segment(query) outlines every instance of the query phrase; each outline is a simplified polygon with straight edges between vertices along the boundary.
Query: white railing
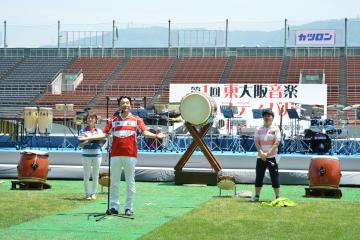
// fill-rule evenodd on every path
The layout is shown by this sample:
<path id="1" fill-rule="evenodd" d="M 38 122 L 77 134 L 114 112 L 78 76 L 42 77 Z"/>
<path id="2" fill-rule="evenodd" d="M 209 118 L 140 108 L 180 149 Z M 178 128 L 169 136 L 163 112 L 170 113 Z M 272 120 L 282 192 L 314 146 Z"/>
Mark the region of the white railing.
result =
<path id="1" fill-rule="evenodd" d="M 62 88 L 62 73 L 60 70 L 53 81 L 52 81 L 50 85 L 51 85 L 51 93 L 54 94 L 61 94 Z"/>

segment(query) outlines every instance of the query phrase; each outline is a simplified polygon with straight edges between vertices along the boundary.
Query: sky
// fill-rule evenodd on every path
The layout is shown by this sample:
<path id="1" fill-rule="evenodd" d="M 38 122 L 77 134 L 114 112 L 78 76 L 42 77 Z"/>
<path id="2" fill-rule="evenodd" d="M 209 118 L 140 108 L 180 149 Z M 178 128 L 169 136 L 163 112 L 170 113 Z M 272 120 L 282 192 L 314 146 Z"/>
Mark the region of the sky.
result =
<path id="1" fill-rule="evenodd" d="M 57 20 L 61 20 L 61 22 L 66 24 L 93 23 L 106 23 L 111 22 L 114 18 L 117 22 L 126 23 L 156 24 L 163 23 L 167 24 L 168 18 L 175 22 L 205 23 L 210 22 L 223 22 L 227 17 L 230 21 L 249 22 L 261 22 L 282 21 L 286 18 L 294 22 L 305 22 L 328 19 L 355 18 L 360 16 L 360 0 L 303 0 L 299 1 L 283 0 L 246 0 L 181 0 L 177 1 L 167 0 L 130 0 L 126 1 L 116 0 L 60 0 L 56 1 L 46 0 L 0 0 L 0 16 L 2 21 L 6 20 L 10 24 L 20 25 L 47 24 L 56 24 Z"/>
<path id="2" fill-rule="evenodd" d="M 126 1 L 116 0 L 9 0 L 0 0 L 0 47 L 4 44 L 3 21 L 7 20 L 7 43 L 9 47 L 18 47 L 22 46 L 37 47 L 46 44 L 57 44 L 57 20 L 61 21 L 61 31 L 112 31 L 112 21 L 115 20 L 118 28 L 158 26 L 167 27 L 169 18 L 171 22 L 171 29 L 184 28 L 203 28 L 221 30 L 225 30 L 225 20 L 229 18 L 229 30 L 245 30 L 270 31 L 282 29 L 284 25 L 284 19 L 287 18 L 290 26 L 299 25 L 313 21 L 333 19 L 360 18 L 360 0 L 302 0 L 298 1 L 284 0 L 196 0 L 130 0 Z"/>

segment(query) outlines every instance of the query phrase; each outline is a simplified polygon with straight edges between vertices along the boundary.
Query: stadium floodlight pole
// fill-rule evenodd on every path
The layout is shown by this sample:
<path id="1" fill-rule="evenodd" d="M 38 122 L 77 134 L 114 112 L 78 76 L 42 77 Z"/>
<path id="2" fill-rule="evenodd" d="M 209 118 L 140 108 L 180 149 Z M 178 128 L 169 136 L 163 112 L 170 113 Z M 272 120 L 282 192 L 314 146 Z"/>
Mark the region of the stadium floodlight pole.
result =
<path id="1" fill-rule="evenodd" d="M 168 23 L 168 48 L 172 47 L 171 46 L 171 21 L 169 18 Z"/>
<path id="2" fill-rule="evenodd" d="M 225 48 L 227 48 L 228 44 L 228 19 L 226 19 L 226 25 L 225 40 Z"/>
<path id="3" fill-rule="evenodd" d="M 58 33 L 58 46 L 57 47 L 59 52 L 60 48 L 60 20 L 57 21 Z"/>
<path id="4" fill-rule="evenodd" d="M 284 26 L 284 44 L 283 55 L 286 56 L 286 48 L 287 34 L 287 20 L 285 17 Z"/>
<path id="5" fill-rule="evenodd" d="M 115 37 L 115 20 L 113 20 L 112 33 L 112 49 L 114 49 Z"/>
<path id="6" fill-rule="evenodd" d="M 345 39 L 344 46 L 345 44 L 344 49 L 344 55 L 347 56 L 347 45 L 348 47 L 347 39 L 347 35 L 348 31 L 347 27 L 348 23 L 348 19 L 346 17 L 345 20 L 345 27 L 344 25 L 345 29 Z"/>
<path id="7" fill-rule="evenodd" d="M 5 20 L 4 22 L 4 48 L 8 47 L 7 46 L 7 44 L 6 39 L 7 41 L 6 37 L 7 31 L 6 26 L 7 22 Z"/>

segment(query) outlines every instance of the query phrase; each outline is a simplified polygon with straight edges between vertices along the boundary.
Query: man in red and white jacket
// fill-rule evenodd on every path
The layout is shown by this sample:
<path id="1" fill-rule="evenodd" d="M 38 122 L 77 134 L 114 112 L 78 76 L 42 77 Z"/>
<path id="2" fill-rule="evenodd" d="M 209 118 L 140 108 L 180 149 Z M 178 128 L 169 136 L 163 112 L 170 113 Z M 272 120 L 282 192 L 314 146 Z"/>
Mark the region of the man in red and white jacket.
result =
<path id="1" fill-rule="evenodd" d="M 121 177 L 122 169 L 124 169 L 126 184 L 126 200 L 124 208 L 125 210 L 125 215 L 129 216 L 133 215 L 133 203 L 135 191 L 135 165 L 136 167 L 138 148 L 137 150 L 136 132 L 137 130 L 141 131 L 143 136 L 150 138 L 155 138 L 162 139 L 166 136 L 162 133 L 154 134 L 147 130 L 147 128 L 142 119 L 131 114 L 131 97 L 122 96 L 119 100 L 119 110 L 111 118 L 108 122 L 103 131 L 103 133 L 90 139 L 95 139 L 106 138 L 110 133 L 112 136 L 111 161 L 110 192 L 110 207 L 106 213 L 110 215 L 113 214 L 118 214 L 119 210 L 119 186 Z M 85 139 L 81 138 L 80 140 L 89 140 L 89 137 Z"/>

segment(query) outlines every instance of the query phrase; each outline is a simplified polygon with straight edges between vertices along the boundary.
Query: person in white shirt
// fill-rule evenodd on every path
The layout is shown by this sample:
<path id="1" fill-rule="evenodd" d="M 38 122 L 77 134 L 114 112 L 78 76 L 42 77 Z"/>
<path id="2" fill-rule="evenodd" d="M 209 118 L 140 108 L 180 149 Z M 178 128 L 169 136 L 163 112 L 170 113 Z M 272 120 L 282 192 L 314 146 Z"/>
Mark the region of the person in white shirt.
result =
<path id="1" fill-rule="evenodd" d="M 277 127 L 272 125 L 274 118 L 274 113 L 269 109 L 265 109 L 262 114 L 263 118 L 263 125 L 257 128 L 255 132 L 254 140 L 258 154 L 256 165 L 255 193 L 255 195 L 252 199 L 253 202 L 258 202 L 260 198 L 260 195 L 263 184 L 263 179 L 267 168 L 269 171 L 275 195 L 276 198 L 280 197 L 280 186 L 279 179 L 278 164 L 276 160 L 277 157 L 278 147 L 281 140 L 281 136 L 280 129 Z"/>

